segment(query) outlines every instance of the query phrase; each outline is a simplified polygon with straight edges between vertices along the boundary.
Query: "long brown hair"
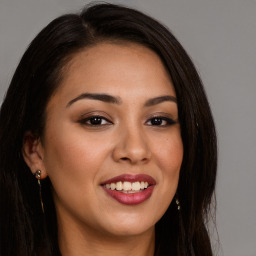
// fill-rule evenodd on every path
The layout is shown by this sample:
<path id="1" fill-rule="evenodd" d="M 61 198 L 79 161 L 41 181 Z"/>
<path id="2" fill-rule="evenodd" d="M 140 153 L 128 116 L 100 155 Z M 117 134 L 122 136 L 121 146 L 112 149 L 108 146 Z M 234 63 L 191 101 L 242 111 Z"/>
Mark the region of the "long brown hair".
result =
<path id="1" fill-rule="evenodd" d="M 54 93 L 64 74 L 64 70 L 72 56 L 84 48 L 106 41 L 119 42 L 124 41 L 135 42 L 151 49 L 159 55 L 166 67 L 174 85 L 178 101 L 178 108 L 181 131 L 184 148 L 184 155 L 177 193 L 182 208 L 179 212 L 173 201 L 165 214 L 156 225 L 156 255 L 184 255 L 209 256 L 213 255 L 206 223 L 208 219 L 210 208 L 215 186 L 217 158 L 216 137 L 213 119 L 201 80 L 189 56 L 171 32 L 157 21 L 136 10 L 112 4 L 98 4 L 87 7 L 79 14 L 70 14 L 59 17 L 53 21 L 40 32 L 30 45 L 21 60 L 14 75 L 1 108 L 0 117 L 0 200 L 1 204 L 0 223 L 1 227 L 0 248 L 1 255 L 9 256 L 20 255 L 30 256 L 41 255 L 60 255 L 57 239 L 57 228 L 55 211 L 51 193 L 51 183 L 49 179 L 44 180 L 42 186 L 43 198 L 45 206 L 45 214 L 42 213 L 40 202 L 38 187 L 34 178 L 21 156 L 24 135 L 27 130 L 31 131 L 39 137 L 43 135 L 45 124 L 45 109 L 50 97 Z"/>

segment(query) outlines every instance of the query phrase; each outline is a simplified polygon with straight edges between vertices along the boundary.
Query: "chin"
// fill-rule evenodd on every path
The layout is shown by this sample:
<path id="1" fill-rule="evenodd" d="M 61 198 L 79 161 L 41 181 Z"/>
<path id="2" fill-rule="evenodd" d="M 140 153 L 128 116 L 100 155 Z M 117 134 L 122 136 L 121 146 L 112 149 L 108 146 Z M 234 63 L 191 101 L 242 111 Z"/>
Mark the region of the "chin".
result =
<path id="1" fill-rule="evenodd" d="M 108 225 L 106 228 L 110 234 L 111 233 L 113 235 L 122 237 L 123 236 L 137 236 L 146 232 L 150 232 L 150 231 L 154 230 L 156 221 L 153 221 L 155 220 L 149 218 L 145 218 L 146 213 L 145 215 L 141 217 L 135 216 L 128 216 L 120 218 L 120 216 L 116 218 L 114 218 L 114 221 L 107 221 L 105 218 L 105 224 L 108 223 Z"/>
<path id="2" fill-rule="evenodd" d="M 113 236 L 117 236 L 121 238 L 124 237 L 126 237 L 139 236 L 148 232 L 154 231 L 155 226 L 154 225 L 149 227 L 147 226 L 140 226 L 135 228 L 130 226 L 129 227 L 125 226 L 118 226 L 111 230 L 110 232 Z"/>

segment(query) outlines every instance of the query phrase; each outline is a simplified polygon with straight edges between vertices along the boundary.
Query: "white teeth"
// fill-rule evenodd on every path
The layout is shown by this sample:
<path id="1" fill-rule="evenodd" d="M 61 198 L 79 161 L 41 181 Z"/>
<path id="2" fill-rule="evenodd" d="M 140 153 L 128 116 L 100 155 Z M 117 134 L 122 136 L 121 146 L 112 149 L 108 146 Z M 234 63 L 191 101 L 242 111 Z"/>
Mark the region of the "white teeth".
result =
<path id="1" fill-rule="evenodd" d="M 116 186 L 116 184 L 115 183 L 111 183 L 110 186 L 111 190 L 115 190 Z"/>
<path id="2" fill-rule="evenodd" d="M 148 182 L 140 181 L 142 182 L 136 181 L 137 182 L 133 182 L 123 181 L 125 182 L 117 181 L 119 182 L 109 184 L 105 184 L 105 187 L 109 189 L 114 190 L 121 191 L 125 193 L 134 193 L 139 192 L 144 189 L 148 188 L 149 184 Z"/>
<path id="3" fill-rule="evenodd" d="M 122 182 L 120 181 L 116 183 L 116 190 L 120 190 L 118 191 L 122 190 Z"/>
<path id="4" fill-rule="evenodd" d="M 127 190 L 127 191 L 132 189 L 132 187 L 131 182 L 125 182 L 127 181 L 123 182 L 123 188 L 121 189 L 126 190 Z"/>
<path id="5" fill-rule="evenodd" d="M 132 190 L 128 191 L 124 190 L 121 192 L 126 193 L 128 193 L 129 194 L 141 192 L 141 190 Z"/>
<path id="6" fill-rule="evenodd" d="M 136 182 L 132 183 L 132 189 L 133 191 L 140 190 L 140 182 Z"/>

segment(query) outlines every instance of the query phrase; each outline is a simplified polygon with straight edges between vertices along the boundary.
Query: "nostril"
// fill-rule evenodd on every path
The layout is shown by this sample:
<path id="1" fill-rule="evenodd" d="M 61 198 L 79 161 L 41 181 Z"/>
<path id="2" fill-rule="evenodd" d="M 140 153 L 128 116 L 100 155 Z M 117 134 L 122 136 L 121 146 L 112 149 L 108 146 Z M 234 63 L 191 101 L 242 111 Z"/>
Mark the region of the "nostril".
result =
<path id="1" fill-rule="evenodd" d="M 121 160 L 122 160 L 126 161 L 130 159 L 127 157 L 122 157 Z"/>
<path id="2" fill-rule="evenodd" d="M 149 159 L 148 158 L 138 159 L 133 158 L 131 157 L 132 158 L 128 157 L 122 157 L 121 156 L 120 161 L 127 162 L 135 163 L 139 161 L 141 162 L 145 162 Z"/>

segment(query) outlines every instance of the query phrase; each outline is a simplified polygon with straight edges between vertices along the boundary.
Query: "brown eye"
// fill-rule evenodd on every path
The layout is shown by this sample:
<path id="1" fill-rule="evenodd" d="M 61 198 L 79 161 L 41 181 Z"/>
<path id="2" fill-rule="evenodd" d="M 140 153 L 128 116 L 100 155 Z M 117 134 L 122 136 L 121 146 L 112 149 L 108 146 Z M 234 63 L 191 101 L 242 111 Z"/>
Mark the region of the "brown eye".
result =
<path id="1" fill-rule="evenodd" d="M 154 125 L 162 125 L 164 120 L 161 118 L 154 118 L 151 120 L 151 124 Z"/>
<path id="2" fill-rule="evenodd" d="M 80 124 L 81 123 L 85 125 L 92 126 L 99 126 L 111 124 L 111 122 L 107 119 L 105 117 L 99 116 L 90 116 L 92 117 L 88 117 L 84 119 L 80 120 Z"/>
<path id="3" fill-rule="evenodd" d="M 93 117 L 89 119 L 88 122 L 92 125 L 100 125 L 104 123 L 104 119 L 100 117 Z"/>
<path id="4" fill-rule="evenodd" d="M 147 125 L 154 126 L 169 126 L 176 123 L 175 122 L 175 121 L 169 118 L 163 117 L 152 117 L 154 118 L 150 118 L 146 123 Z"/>

